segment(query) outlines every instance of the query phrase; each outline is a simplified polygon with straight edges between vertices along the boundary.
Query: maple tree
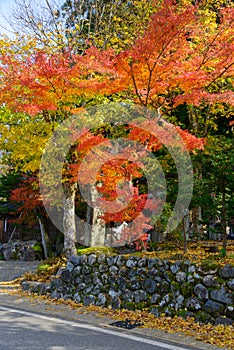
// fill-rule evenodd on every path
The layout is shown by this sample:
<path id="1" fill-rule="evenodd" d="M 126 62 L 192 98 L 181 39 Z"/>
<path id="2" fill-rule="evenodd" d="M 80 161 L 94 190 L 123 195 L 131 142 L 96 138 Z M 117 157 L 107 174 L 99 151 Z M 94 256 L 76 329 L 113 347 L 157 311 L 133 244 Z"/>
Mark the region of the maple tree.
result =
<path id="1" fill-rule="evenodd" d="M 217 128 L 217 120 L 231 118 L 233 105 L 233 56 L 229 54 L 233 51 L 233 5 L 221 8 L 216 12 L 209 8 L 210 4 L 198 3 L 196 6 L 187 1 L 181 5 L 172 1 L 164 1 L 160 9 L 154 13 L 145 34 L 137 40 L 131 48 L 122 52 L 116 57 L 115 64 L 117 68 L 119 80 L 115 84 L 122 87 L 129 94 L 139 103 L 156 108 L 162 108 L 164 116 L 166 114 L 170 120 L 181 125 L 183 114 L 186 119 L 186 127 L 196 136 L 205 137 Z M 194 225 L 200 218 L 198 212 L 194 217 Z M 197 167 L 196 172 L 201 172 Z M 193 208 L 194 214 L 197 209 Z"/>
<path id="2" fill-rule="evenodd" d="M 35 42 L 29 42 L 25 48 L 25 42 L 2 40 L 1 57 L 1 76 L 0 101 L 8 107 L 18 119 L 17 123 L 9 128 L 6 121 L 3 140 L 9 138 L 9 144 L 1 146 L 10 152 L 5 157 L 12 157 L 12 164 L 23 171 L 38 171 L 40 157 L 43 152 L 43 147 L 55 128 L 75 112 L 82 111 L 82 107 L 109 101 L 113 99 L 137 102 L 147 107 L 154 108 L 162 107 L 164 113 L 173 121 L 175 109 L 186 104 L 190 112 L 192 123 L 194 119 L 193 109 L 201 105 L 219 103 L 232 103 L 233 94 L 229 85 L 223 86 L 221 82 L 230 80 L 233 73 L 233 62 L 230 53 L 233 47 L 232 8 L 223 9 L 222 21 L 217 28 L 207 29 L 198 14 L 197 6 L 178 6 L 170 1 L 164 1 L 161 6 L 153 15 L 144 35 L 140 36 L 130 48 L 117 54 L 111 48 L 104 51 L 91 46 L 84 55 L 72 54 L 66 51 L 50 52 L 44 48 L 37 48 Z M 66 173 L 64 185 L 67 201 L 67 216 L 65 220 L 66 230 L 70 232 L 67 236 L 70 253 L 75 253 L 74 238 L 75 231 L 74 216 L 77 184 L 71 181 L 71 174 Z M 133 129 L 129 136 L 142 144 L 148 142 L 151 151 L 157 151 L 161 146 L 156 139 L 141 130 Z M 186 131 L 177 128 L 189 151 L 202 147 L 202 143 Z M 106 192 L 111 191 L 110 185 L 114 171 L 113 162 L 110 168 L 109 182 L 106 183 Z M 21 156 L 21 165 L 16 151 L 21 149 L 26 147 Z M 35 144 L 30 144 L 32 132 L 36 134 Z M 79 113 L 81 129 L 86 122 Z M 100 116 L 95 115 L 99 125 L 104 121 Z M 14 149 L 15 139 L 19 147 Z M 116 167 L 121 175 L 121 166 Z M 12 129 L 16 131 L 10 136 Z"/>
<path id="3" fill-rule="evenodd" d="M 98 134 L 96 136 L 94 127 L 94 134 L 84 131 L 76 144 L 77 134 L 72 132 L 72 124 L 71 127 L 70 136 L 75 145 L 69 156 L 67 165 L 65 165 L 64 179 L 63 184 L 66 195 L 66 200 L 68 205 L 67 210 L 64 202 L 64 217 L 65 249 L 66 247 L 66 236 L 68 239 L 67 249 L 70 255 L 71 251 L 70 243 L 72 234 L 74 235 L 73 241 L 77 240 L 75 234 L 76 230 L 74 217 L 75 213 L 75 204 L 77 187 L 77 172 L 80 164 L 83 164 L 83 158 L 89 151 L 93 151 L 95 157 L 95 145 L 97 145 L 105 139 L 98 129 L 100 121 L 96 121 Z M 110 161 L 112 163 L 106 163 L 102 168 L 98 178 L 94 182 L 95 184 L 102 180 L 102 187 L 98 187 L 99 191 L 110 200 L 114 199 L 116 195 L 116 185 L 124 179 L 130 182 L 130 177 L 141 177 L 142 173 L 138 171 L 139 163 L 135 168 L 131 161 L 119 162 Z M 142 232 L 142 228 L 150 228 L 148 219 L 143 216 L 136 218 L 141 213 L 146 201 L 146 195 L 139 195 L 135 188 L 133 198 L 127 208 L 112 215 L 104 215 L 101 219 L 108 223 L 112 221 L 119 222 L 126 220 L 130 222 L 134 220 L 131 230 L 127 235 L 131 238 L 122 237 L 122 242 L 130 239 L 137 238 Z M 14 191 L 12 199 L 21 201 L 24 200 L 23 208 L 28 211 L 30 209 L 35 213 L 41 211 L 38 203 L 41 203 L 37 187 L 32 188 L 29 180 L 25 185 Z M 149 150 L 156 150 L 161 148 L 162 144 L 155 137 L 151 137 L 150 133 L 145 131 L 147 126 L 142 124 L 143 129 L 138 127 L 130 126 L 126 136 L 131 140 L 136 140 Z M 189 150 L 203 147 L 203 140 L 198 140 L 187 132 L 177 128 L 180 132 Z M 87 173 L 91 174 L 93 166 L 95 169 L 100 162 L 100 158 L 96 158 L 96 163 L 89 162 L 92 167 L 86 167 L 83 176 L 81 171 L 78 181 L 86 185 L 90 183 L 91 179 L 87 177 Z M 52 158 L 49 158 L 49 162 L 48 166 L 53 168 L 57 160 L 56 155 L 52 148 Z M 153 118 L 148 126 L 149 130 L 157 129 L 157 124 Z M 10 155 L 13 159 L 14 153 L 14 143 L 10 143 L 8 149 L 11 150 Z M 104 237 L 99 233 L 96 240 L 92 237 L 93 244 L 102 239 L 104 243 Z M 129 160 L 133 148 L 128 148 L 128 156 Z M 23 119 L 18 128 L 24 130 Z M 172 146 L 176 146 L 175 140 L 171 139 Z M 56 198 L 52 196 L 52 202 L 56 204 Z M 105 134 L 107 127 L 105 126 L 102 131 Z M 95 202 L 94 206 L 98 207 L 99 203 Z M 73 230 L 71 234 L 66 234 L 72 229 Z M 124 132 L 126 132 L 126 126 L 123 126 Z M 29 162 L 29 169 L 33 169 Z M 126 191 L 123 187 L 122 194 Z M 24 163 L 22 169 L 26 169 Z M 55 185 L 52 182 L 49 187 Z M 94 126 L 92 115 L 92 126 Z M 26 135 L 25 133 L 27 143 L 27 132 Z M 101 209 L 100 213 L 102 213 L 102 204 Z M 35 122 L 33 118 L 31 122 Z M 34 179 L 31 183 L 35 183 Z M 40 218 L 38 214 L 36 218 Z M 56 167 L 55 171 L 59 170 Z M 117 203 L 114 203 L 115 208 Z M 76 253 L 73 250 L 72 254 Z M 74 227 L 70 224 L 73 223 Z M 13 125 L 13 131 L 15 126 Z M 24 142 L 21 138 L 19 139 Z M 95 228 L 93 234 L 95 233 Z"/>
<path id="4" fill-rule="evenodd" d="M 128 89 L 128 93 L 132 92 L 137 96 L 137 101 L 146 106 L 163 107 L 164 113 L 169 111 L 179 105 L 185 103 L 195 106 L 206 101 L 211 102 L 232 101 L 232 92 L 228 87 L 224 90 L 212 91 L 221 80 L 232 76 L 233 70 L 233 62 L 232 57 L 229 53 L 233 48 L 232 8 L 223 9 L 222 21 L 216 30 L 208 31 L 201 19 L 197 16 L 198 10 L 196 6 L 188 5 L 182 9 L 170 1 L 164 1 L 161 8 L 152 15 L 149 25 L 144 35 L 138 38 L 131 49 L 122 51 L 117 57 L 112 50 L 102 51 L 92 48 L 86 51 L 85 56 L 74 55 L 72 61 L 69 53 L 56 54 L 48 59 L 47 53 L 39 52 L 24 64 L 24 74 L 29 73 L 24 79 L 23 73 L 19 73 L 19 79 L 29 80 L 26 84 L 29 89 L 28 96 L 32 97 L 33 88 L 38 90 L 35 103 L 39 107 L 39 94 L 45 109 L 54 109 L 59 107 L 53 101 L 59 101 L 60 105 L 71 100 L 71 96 L 76 96 L 76 102 L 73 98 L 73 104 L 79 104 L 78 96 L 82 97 L 90 92 L 88 84 L 92 84 L 92 95 L 99 91 L 103 94 L 111 94 Z M 18 72 L 22 72 L 23 64 L 19 62 Z M 27 94 L 22 96 L 27 101 Z M 38 81 L 35 85 L 36 74 Z M 56 77 L 52 69 L 56 70 Z M 34 113 L 42 110 L 38 108 Z M 57 66 L 52 62 L 57 61 Z M 79 80 L 82 73 L 83 79 Z M 30 100 L 30 106 L 34 102 Z M 31 79 L 31 86 L 28 84 Z M 72 85 L 68 82 L 72 81 Z"/>
<path id="5" fill-rule="evenodd" d="M 217 86 L 225 79 L 231 79 L 233 72 L 233 58 L 230 54 L 233 50 L 233 13 L 234 9 L 230 7 L 222 9 L 221 24 L 214 30 L 209 30 L 206 25 L 199 17 L 199 7 L 190 5 L 180 7 L 170 0 L 163 2 L 162 7 L 151 16 L 151 20 L 145 34 L 137 39 L 131 49 L 122 51 L 116 58 L 115 65 L 121 78 L 118 84 L 123 84 L 123 88 L 128 87 L 136 96 L 136 100 L 145 106 L 163 107 L 164 111 L 169 110 L 183 103 L 196 106 L 205 101 L 212 103 L 216 101 L 233 103 L 233 95 L 231 86 Z"/>
<path id="6" fill-rule="evenodd" d="M 10 162 L 15 168 L 25 172 L 33 172 L 39 169 L 41 155 L 43 151 L 43 142 L 45 142 L 56 126 L 68 115 L 68 111 L 74 110 L 74 105 L 69 109 L 69 99 L 71 95 L 80 105 L 79 98 L 81 94 L 81 102 L 84 97 L 84 91 L 88 91 L 92 97 L 94 93 L 88 89 L 87 75 L 80 81 L 86 86 L 82 88 L 70 82 L 69 78 L 74 76 L 70 74 L 71 70 L 70 61 L 60 54 L 50 57 L 43 52 L 38 51 L 33 55 L 30 50 L 28 60 L 25 56 L 24 48 L 20 49 L 20 42 L 18 48 L 14 50 L 16 42 L 11 43 L 11 50 L 6 50 L 10 45 L 8 40 L 2 50 L 2 72 L 1 99 L 2 103 L 6 103 L 9 109 L 15 111 L 24 111 L 30 115 L 17 113 L 15 114 L 4 110 L 1 115 L 4 126 L 1 141 L 1 145 L 5 152 L 5 161 Z M 68 249 L 70 252 L 70 241 L 72 246 L 72 254 L 76 253 L 75 244 L 75 224 L 71 225 L 70 211 L 68 207 L 64 212 L 64 226 L 69 233 L 72 227 L 72 240 L 67 234 L 68 240 L 64 243 L 68 242 Z M 70 191 L 72 186 L 68 186 L 67 203 L 69 207 L 69 198 L 72 197 L 71 201 L 71 206 L 74 210 L 75 190 L 75 184 L 74 189 Z M 84 62 L 80 67 L 82 71 L 78 74 L 88 74 L 91 72 L 91 66 L 85 67 Z M 10 90 L 6 87 L 9 82 Z M 80 70 L 77 64 L 76 71 Z M 37 141 L 36 148 L 34 143 Z M 81 62 L 85 60 L 80 58 Z"/>
<path id="7" fill-rule="evenodd" d="M 106 100 L 103 96 L 103 88 L 105 91 L 105 84 L 104 79 L 108 77 L 109 72 L 113 72 L 113 68 L 110 67 L 109 60 L 109 51 L 101 53 L 97 61 L 95 55 L 96 49 L 89 49 L 85 56 L 77 55 L 71 56 L 69 52 L 63 53 L 59 52 L 55 53 L 49 53 L 43 49 L 37 49 L 34 42 L 28 44 L 27 48 L 18 40 L 14 41 L 2 40 L 1 59 L 1 73 L 2 79 L 0 102 L 6 104 L 11 110 L 19 112 L 22 111 L 31 115 L 42 114 L 42 118 L 47 122 L 60 122 L 85 104 L 90 99 L 97 104 Z"/>
<path id="8" fill-rule="evenodd" d="M 150 131 L 160 132 L 161 138 L 165 138 L 172 148 L 177 148 L 177 154 L 181 146 L 176 139 L 180 135 L 186 146 L 186 150 L 202 149 L 204 141 L 200 140 L 177 127 L 178 134 L 174 135 L 167 130 L 159 127 L 156 119 L 152 117 L 152 119 L 140 124 L 141 128 L 131 124 L 122 126 L 122 128 L 126 134 L 125 138 L 131 141 L 135 139 L 143 148 L 143 150 L 140 146 L 135 157 L 136 151 L 129 143 L 127 149 L 117 150 L 118 158 L 116 159 L 113 152 L 116 146 L 114 142 L 114 136 L 115 128 L 109 136 L 109 143 L 104 145 L 104 149 L 97 149 L 93 146 L 103 143 L 103 136 L 100 132 L 100 119 L 97 123 L 97 130 L 94 126 L 94 133 L 98 132 L 97 136 L 86 134 L 79 138 L 77 147 L 75 147 L 75 164 L 69 164 L 69 170 L 72 169 L 72 177 L 71 181 L 79 182 L 80 185 L 91 186 L 88 191 L 92 193 L 92 185 L 96 186 L 98 192 L 102 195 L 102 199 L 91 199 L 100 210 L 99 214 L 106 223 L 117 222 L 133 222 L 132 226 L 125 230 L 125 237 L 121 240 L 125 242 L 138 237 L 152 225 L 150 218 L 144 217 L 143 209 L 149 210 L 157 212 L 159 203 L 148 199 L 148 195 L 144 193 L 140 194 L 137 188 L 133 186 L 132 180 L 144 176 L 140 168 L 141 161 L 141 157 L 148 156 L 147 151 L 158 150 L 162 147 L 163 143 L 156 137 L 151 137 Z M 99 232 L 95 241 L 94 237 L 96 233 L 92 232 L 93 242 L 104 242 L 105 232 Z M 87 154 L 88 149 L 90 154 L 88 159 L 83 160 L 83 155 Z M 105 149 L 108 144 L 111 148 L 111 160 L 109 151 Z M 154 164 L 152 174 L 158 171 Z M 105 134 L 107 129 L 107 125 L 101 130 Z M 106 111 L 110 111 L 110 109 L 113 105 L 109 104 Z M 113 104 L 118 112 L 118 104 Z M 96 120 L 95 116 L 92 112 L 92 120 Z M 124 203 L 124 209 L 122 209 L 121 198 Z M 99 166 L 104 160 L 104 163 L 100 169 Z M 108 208 L 107 214 L 104 209 L 106 209 L 106 204 Z M 99 114 L 104 114 L 102 108 Z M 100 170 L 97 174 L 95 168 Z M 79 171 L 79 175 L 77 179 L 77 171 Z M 92 172 L 96 176 L 92 178 Z M 167 128 L 171 129 L 169 123 Z M 126 206 L 126 201 L 129 202 Z M 131 238 L 126 239 L 127 236 Z"/>

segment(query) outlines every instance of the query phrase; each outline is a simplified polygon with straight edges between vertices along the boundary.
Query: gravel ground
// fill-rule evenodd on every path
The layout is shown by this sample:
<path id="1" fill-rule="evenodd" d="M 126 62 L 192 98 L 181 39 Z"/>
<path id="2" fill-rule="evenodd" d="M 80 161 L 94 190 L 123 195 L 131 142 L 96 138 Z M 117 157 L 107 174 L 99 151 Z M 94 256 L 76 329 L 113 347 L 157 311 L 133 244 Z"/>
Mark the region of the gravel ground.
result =
<path id="1" fill-rule="evenodd" d="M 32 261 L 28 262 L 22 261 L 0 261 L 0 282 L 10 281 L 20 277 L 26 272 L 32 272 L 36 271 L 37 268 L 40 263 L 40 261 Z"/>

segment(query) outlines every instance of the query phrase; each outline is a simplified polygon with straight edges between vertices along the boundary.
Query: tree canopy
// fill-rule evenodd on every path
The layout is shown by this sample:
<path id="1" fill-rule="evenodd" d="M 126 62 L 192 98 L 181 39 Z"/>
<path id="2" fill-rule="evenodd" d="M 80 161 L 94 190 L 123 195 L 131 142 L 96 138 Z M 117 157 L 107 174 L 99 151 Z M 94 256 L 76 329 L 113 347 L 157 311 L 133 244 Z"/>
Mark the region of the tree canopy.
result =
<path id="1" fill-rule="evenodd" d="M 126 180 L 130 189 L 133 180 L 145 176 L 139 164 L 135 166 L 130 156 L 135 151 L 129 146 L 129 158 L 122 161 L 107 158 L 105 152 L 113 154 L 115 138 L 121 137 L 140 144 L 143 148 L 159 158 L 164 167 L 168 188 L 174 188 L 167 199 L 173 211 L 179 178 L 174 173 L 178 168 L 172 150 L 165 151 L 172 141 L 174 150 L 179 146 L 168 131 L 171 125 L 192 156 L 195 171 L 202 186 L 216 186 L 222 164 L 232 170 L 233 162 L 231 155 L 224 159 L 217 143 L 221 142 L 229 151 L 233 133 L 231 125 L 233 114 L 233 85 L 234 59 L 232 54 L 234 46 L 233 6 L 217 6 L 212 2 L 193 4 L 189 1 L 174 2 L 170 0 L 146 2 L 136 1 L 104 2 L 100 0 L 92 4 L 88 1 L 66 1 L 60 7 L 47 1 L 47 9 L 52 17 L 51 22 L 41 22 L 35 16 L 28 24 L 30 36 L 17 36 L 12 40 L 2 37 L 0 53 L 0 74 L 1 132 L 0 147 L 3 153 L 2 162 L 10 167 L 11 172 L 38 179 L 42 157 L 51 137 L 65 125 L 68 139 L 67 154 L 64 160 L 62 183 L 65 195 L 63 208 L 65 243 L 68 255 L 75 253 L 76 226 L 75 222 L 76 204 L 83 201 L 78 183 L 95 186 L 90 189 L 91 197 L 97 192 L 114 205 L 118 193 L 123 195 L 129 191 L 124 187 L 117 192 L 118 184 Z M 97 223 L 91 222 L 92 227 L 99 227 L 99 235 L 103 227 L 103 219 L 107 223 L 133 220 L 144 207 L 146 193 L 140 193 L 134 185 L 133 200 L 127 210 L 104 215 L 99 202 L 98 213 L 94 213 L 97 201 L 91 198 L 91 202 L 96 202 L 92 216 L 97 218 Z M 131 123 L 131 118 L 120 125 L 117 119 L 106 122 L 102 112 L 86 115 L 86 108 L 99 105 L 108 106 L 110 115 L 116 113 L 116 102 L 119 106 L 117 112 L 127 116 L 132 105 L 141 106 L 156 113 L 152 121 L 146 111 L 146 120 L 137 126 Z M 101 153 L 106 161 L 96 174 L 92 184 L 87 175 L 92 173 L 85 156 L 91 152 L 95 155 L 96 147 L 103 142 L 109 142 L 112 150 Z M 228 193 L 231 189 L 229 176 L 223 179 L 225 190 L 217 185 L 217 193 L 225 195 L 223 203 L 228 201 Z M 32 204 L 38 206 L 38 186 L 31 188 L 32 193 L 37 192 L 35 203 L 24 197 L 25 209 Z M 153 158 L 148 160 L 152 178 L 156 175 L 157 164 Z M 200 190 L 195 186 L 193 205 L 202 205 L 202 201 L 196 200 Z M 86 162 L 86 177 L 76 173 L 84 162 Z M 48 167 L 56 167 L 57 159 L 50 156 Z M 214 177 L 208 178 L 206 164 L 210 164 Z M 69 124 L 74 113 L 79 123 Z M 229 205 L 225 209 L 225 217 L 231 216 Z M 30 18 L 32 8 L 28 7 L 26 20 Z M 28 180 L 27 190 L 36 182 Z M 213 168 L 217 157 L 220 169 Z M 22 11 L 26 11 L 26 0 L 24 0 Z M 162 135 L 167 129 L 167 137 Z M 127 16 L 126 8 L 130 9 Z"/>

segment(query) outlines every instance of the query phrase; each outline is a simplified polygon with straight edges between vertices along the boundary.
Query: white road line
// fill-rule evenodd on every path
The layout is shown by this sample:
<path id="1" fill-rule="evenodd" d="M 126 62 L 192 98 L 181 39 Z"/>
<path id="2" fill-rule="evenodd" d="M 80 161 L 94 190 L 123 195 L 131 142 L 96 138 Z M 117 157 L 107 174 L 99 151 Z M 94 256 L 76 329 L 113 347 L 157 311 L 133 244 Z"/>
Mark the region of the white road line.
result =
<path id="1" fill-rule="evenodd" d="M 160 347 L 164 349 L 171 350 L 192 350 L 187 348 L 174 345 L 167 344 L 157 341 L 129 334 L 127 334 L 111 330 L 105 329 L 90 325 L 86 324 L 82 324 L 78 322 L 75 322 L 48 316 L 26 311 L 0 306 L 0 310 L 5 311 L 11 313 L 17 313 L 23 315 L 32 317 L 46 320 L 56 322 L 56 323 L 68 325 L 74 327 L 86 329 L 91 330 L 98 332 L 116 336 L 139 342 L 146 343 L 151 345 Z"/>

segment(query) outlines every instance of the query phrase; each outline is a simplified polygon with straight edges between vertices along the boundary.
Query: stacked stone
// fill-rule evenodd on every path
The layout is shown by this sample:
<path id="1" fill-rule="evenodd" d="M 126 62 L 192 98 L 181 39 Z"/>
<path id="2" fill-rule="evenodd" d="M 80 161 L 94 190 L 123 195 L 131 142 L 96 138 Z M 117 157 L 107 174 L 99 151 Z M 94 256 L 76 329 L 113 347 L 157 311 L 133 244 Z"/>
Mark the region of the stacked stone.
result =
<path id="1" fill-rule="evenodd" d="M 197 267 L 188 260 L 172 262 L 155 258 L 143 258 L 136 256 L 127 257 L 123 255 L 111 256 L 90 254 L 73 257 L 67 263 L 66 268 L 62 268 L 52 280 L 50 284 L 23 282 L 23 289 L 42 294 L 50 294 L 51 298 L 71 299 L 78 303 L 82 303 L 86 306 L 91 304 L 104 307 L 111 305 L 112 309 L 124 308 L 131 309 L 147 309 L 156 316 L 164 315 L 171 316 L 194 317 L 196 321 L 204 323 L 210 322 L 217 324 L 234 324 L 234 266 L 230 265 L 211 271 L 203 271 L 201 267 Z"/>

